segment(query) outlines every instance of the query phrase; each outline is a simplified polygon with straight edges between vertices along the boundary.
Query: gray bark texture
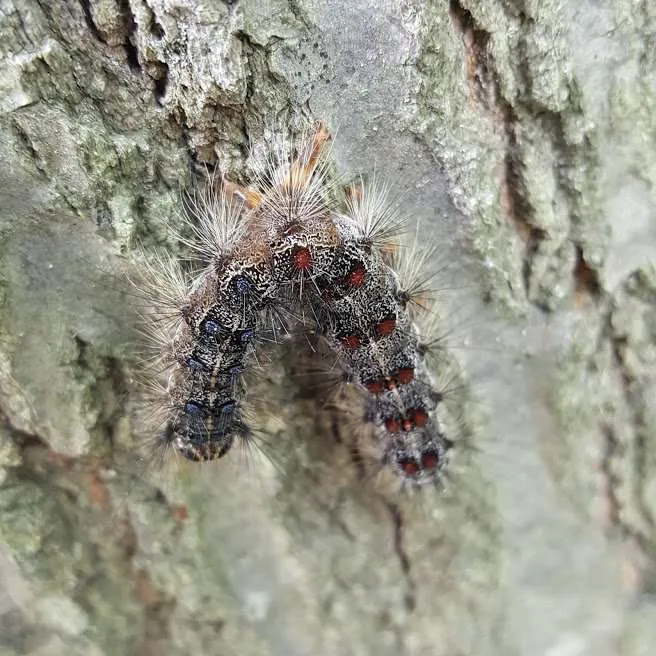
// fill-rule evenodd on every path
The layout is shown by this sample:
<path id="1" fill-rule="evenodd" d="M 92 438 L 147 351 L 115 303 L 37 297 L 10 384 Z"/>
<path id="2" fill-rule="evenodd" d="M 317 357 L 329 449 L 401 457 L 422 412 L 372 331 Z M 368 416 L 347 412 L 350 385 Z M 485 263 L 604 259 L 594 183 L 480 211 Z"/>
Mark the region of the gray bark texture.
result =
<path id="1" fill-rule="evenodd" d="M 446 655 L 645 656 L 656 649 L 656 6 L 651 0 L 87 0 L 0 0 L 0 654 L 5 655 Z M 443 490 L 409 494 L 382 476 L 364 475 L 353 450 L 361 447 L 353 425 L 304 388 L 297 346 L 280 344 L 249 388 L 270 458 L 235 455 L 203 467 L 184 463 L 157 473 L 140 467 L 133 417 L 133 348 L 138 307 L 125 273 L 140 266 L 133 245 L 185 255 L 174 235 L 181 222 L 181 190 L 193 185 L 202 163 L 248 180 L 248 143 L 262 143 L 265 128 L 296 125 L 320 118 L 337 134 L 331 157 L 345 180 L 373 172 L 387 180 L 423 241 L 437 245 L 445 263 L 437 312 L 449 327 L 443 356 L 458 372 L 452 394 L 463 431 Z"/>

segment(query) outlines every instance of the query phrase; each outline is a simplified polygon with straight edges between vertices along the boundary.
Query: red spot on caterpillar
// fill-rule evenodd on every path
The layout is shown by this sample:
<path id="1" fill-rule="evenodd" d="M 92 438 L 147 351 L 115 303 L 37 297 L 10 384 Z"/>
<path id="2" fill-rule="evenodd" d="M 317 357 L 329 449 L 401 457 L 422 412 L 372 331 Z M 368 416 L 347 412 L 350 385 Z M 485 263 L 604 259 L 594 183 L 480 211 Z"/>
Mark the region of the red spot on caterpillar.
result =
<path id="1" fill-rule="evenodd" d="M 394 417 L 390 417 L 385 420 L 385 427 L 390 433 L 394 433 L 399 432 L 401 428 L 400 420 Z"/>
<path id="2" fill-rule="evenodd" d="M 428 421 L 428 414 L 424 410 L 418 409 L 414 409 L 410 411 L 409 415 L 415 427 L 424 427 Z"/>
<path id="3" fill-rule="evenodd" d="M 407 368 L 399 369 L 396 375 L 397 380 L 399 384 L 407 384 L 414 380 L 415 375 L 414 368 Z"/>
<path id="4" fill-rule="evenodd" d="M 426 470 L 433 470 L 437 469 L 440 461 L 439 457 L 437 453 L 433 451 L 430 451 L 422 454 L 421 461 L 422 468 Z"/>
<path id="5" fill-rule="evenodd" d="M 312 257 L 310 252 L 307 247 L 298 247 L 294 249 L 292 257 L 293 263 L 296 270 L 302 271 L 309 270 L 312 266 Z"/>
<path id="6" fill-rule="evenodd" d="M 357 288 L 363 285 L 366 276 L 366 272 L 363 266 L 358 266 L 349 273 L 346 278 L 346 284 L 353 288 Z"/>
<path id="7" fill-rule="evenodd" d="M 395 330 L 396 324 L 396 318 L 389 318 L 383 320 L 376 325 L 375 328 L 377 335 L 382 338 L 391 334 Z"/>
<path id="8" fill-rule="evenodd" d="M 406 476 L 412 477 L 417 475 L 419 471 L 419 466 L 414 460 L 410 459 L 399 460 L 399 465 Z"/>
<path id="9" fill-rule="evenodd" d="M 353 350 L 359 347 L 361 343 L 360 337 L 356 335 L 347 335 L 340 340 L 342 344 L 345 348 Z"/>
<path id="10" fill-rule="evenodd" d="M 385 382 L 382 380 L 373 380 L 366 383 L 365 382 L 365 386 L 369 392 L 375 395 L 379 394 L 383 392 L 385 388 Z"/>
<path id="11" fill-rule="evenodd" d="M 411 419 L 403 419 L 402 423 L 402 427 L 404 432 L 408 432 L 411 431 L 414 427 L 414 425 Z"/>

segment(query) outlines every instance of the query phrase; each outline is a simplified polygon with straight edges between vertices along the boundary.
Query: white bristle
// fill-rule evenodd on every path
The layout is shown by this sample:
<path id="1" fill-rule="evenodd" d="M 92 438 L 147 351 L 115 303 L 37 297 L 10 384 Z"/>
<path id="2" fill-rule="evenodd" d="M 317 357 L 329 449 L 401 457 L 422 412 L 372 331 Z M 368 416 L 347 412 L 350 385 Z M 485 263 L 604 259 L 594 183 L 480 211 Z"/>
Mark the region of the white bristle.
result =
<path id="1" fill-rule="evenodd" d="M 193 190 L 185 195 L 184 204 L 186 211 L 186 224 L 193 233 L 193 239 L 180 238 L 183 243 L 204 262 L 227 257 L 242 240 L 248 229 L 248 224 L 244 214 L 244 202 L 233 195 L 228 197 L 220 180 L 213 174 L 208 177 L 202 190 Z"/>
<path id="2" fill-rule="evenodd" d="M 398 210 L 390 200 L 390 191 L 389 186 L 374 175 L 369 182 L 361 178 L 358 188 L 346 196 L 346 214 L 356 223 L 362 239 L 384 250 L 394 245 L 394 241 L 406 231 L 406 220 L 401 217 Z"/>

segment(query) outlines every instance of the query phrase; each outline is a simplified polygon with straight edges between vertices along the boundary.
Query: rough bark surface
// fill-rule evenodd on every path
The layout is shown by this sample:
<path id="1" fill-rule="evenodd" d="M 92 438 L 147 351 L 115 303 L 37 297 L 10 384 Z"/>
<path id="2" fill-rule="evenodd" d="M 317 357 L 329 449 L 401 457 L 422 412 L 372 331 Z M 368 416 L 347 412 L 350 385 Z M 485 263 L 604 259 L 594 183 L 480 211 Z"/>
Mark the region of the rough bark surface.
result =
<path id="1" fill-rule="evenodd" d="M 0 577 L 0 654 L 441 655 L 473 654 L 646 655 L 656 650 L 656 8 L 650 0 L 421 0 L 387 1 L 1 0 L 0 5 Z M 180 190 L 192 182 L 194 166 L 207 161 L 238 177 L 248 170 L 246 142 L 259 139 L 264 125 L 285 125 L 302 114 L 336 127 L 335 164 L 346 177 L 375 170 L 403 195 L 403 206 L 428 240 L 441 244 L 447 264 L 441 310 L 454 325 L 451 355 L 463 367 L 462 414 L 475 446 L 455 461 L 447 491 L 410 497 L 359 474 L 347 429 L 298 383 L 292 349 L 282 347 L 252 392 L 264 401 L 257 421 L 268 431 L 273 460 L 233 461 L 152 476 L 140 470 L 134 450 L 130 345 L 134 340 L 136 306 L 123 272 L 132 265 L 131 245 L 179 249 L 172 235 L 180 220 Z"/>

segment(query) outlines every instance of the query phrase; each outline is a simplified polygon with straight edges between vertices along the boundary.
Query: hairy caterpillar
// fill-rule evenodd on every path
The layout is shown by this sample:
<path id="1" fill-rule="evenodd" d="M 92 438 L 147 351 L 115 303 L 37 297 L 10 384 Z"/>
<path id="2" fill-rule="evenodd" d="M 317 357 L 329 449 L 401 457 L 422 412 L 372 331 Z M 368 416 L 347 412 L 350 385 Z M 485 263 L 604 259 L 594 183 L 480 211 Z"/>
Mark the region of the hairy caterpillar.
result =
<path id="1" fill-rule="evenodd" d="M 247 189 L 223 179 L 219 190 L 191 204 L 198 219 L 190 246 L 205 258 L 205 268 L 187 283 L 171 261 L 154 269 L 153 304 L 162 304 L 170 319 L 156 344 L 168 372 L 168 384 L 160 392 L 166 409 L 157 437 L 158 444 L 171 447 L 189 460 L 213 460 L 227 454 L 236 439 L 248 439 L 249 431 L 241 407 L 246 392 L 240 378 L 256 340 L 293 316 L 304 316 L 332 352 L 347 381 L 359 388 L 364 398 L 363 420 L 374 424 L 378 459 L 412 485 L 435 481 L 446 463 L 450 444 L 436 411 L 443 398 L 426 365 L 426 350 L 410 310 L 424 301 L 420 267 L 404 260 L 395 241 L 404 227 L 385 201 L 384 189 L 376 184 L 350 188 L 344 200 L 334 199 L 326 170 L 325 150 L 331 136 L 320 123 L 295 151 L 274 152 L 255 189 Z M 162 302 L 157 287 L 169 288 Z"/>

